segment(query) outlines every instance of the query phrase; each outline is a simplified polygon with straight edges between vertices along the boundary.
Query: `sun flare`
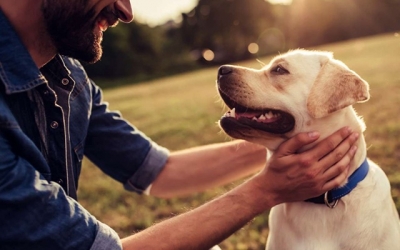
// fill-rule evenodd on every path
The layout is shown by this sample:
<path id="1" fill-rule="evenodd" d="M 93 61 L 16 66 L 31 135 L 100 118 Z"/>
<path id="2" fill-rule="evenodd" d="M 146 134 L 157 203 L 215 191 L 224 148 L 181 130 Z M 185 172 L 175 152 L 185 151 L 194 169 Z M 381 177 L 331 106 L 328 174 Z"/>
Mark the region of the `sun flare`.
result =
<path id="1" fill-rule="evenodd" d="M 272 4 L 281 4 L 288 5 L 292 3 L 292 0 L 266 0 Z"/>

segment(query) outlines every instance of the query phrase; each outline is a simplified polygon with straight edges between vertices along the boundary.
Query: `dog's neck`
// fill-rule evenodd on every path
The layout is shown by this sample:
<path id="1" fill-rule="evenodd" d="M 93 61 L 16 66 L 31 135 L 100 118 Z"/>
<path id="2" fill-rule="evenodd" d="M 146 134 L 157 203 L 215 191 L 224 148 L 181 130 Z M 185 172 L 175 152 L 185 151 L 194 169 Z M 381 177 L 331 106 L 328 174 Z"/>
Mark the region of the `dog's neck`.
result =
<path id="1" fill-rule="evenodd" d="M 350 167 L 349 176 L 362 164 L 366 157 L 366 146 L 365 139 L 363 133 L 365 129 L 365 125 L 361 118 L 356 114 L 355 110 L 351 107 L 347 107 L 339 111 L 338 112 L 327 117 L 331 122 L 321 121 L 321 123 L 328 124 L 330 125 L 323 127 L 319 125 L 316 127 L 323 128 L 320 130 L 321 136 L 319 141 L 327 137 L 337 130 L 345 126 L 349 126 L 353 132 L 358 132 L 359 136 L 358 140 L 354 144 L 357 148 L 356 154 L 350 163 Z"/>

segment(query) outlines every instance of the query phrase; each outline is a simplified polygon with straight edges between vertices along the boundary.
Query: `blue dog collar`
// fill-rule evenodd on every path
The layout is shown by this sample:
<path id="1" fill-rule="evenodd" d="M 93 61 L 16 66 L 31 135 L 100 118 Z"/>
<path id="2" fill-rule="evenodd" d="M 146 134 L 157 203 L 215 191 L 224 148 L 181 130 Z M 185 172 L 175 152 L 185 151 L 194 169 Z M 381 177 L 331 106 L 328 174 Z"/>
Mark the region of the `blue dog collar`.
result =
<path id="1" fill-rule="evenodd" d="M 364 161 L 358 169 L 348 178 L 348 182 L 345 186 L 331 190 L 320 196 L 316 197 L 306 200 L 306 202 L 312 202 L 318 204 L 326 204 L 328 207 L 333 208 L 335 207 L 340 199 L 341 198 L 350 193 L 357 185 L 360 182 L 365 178 L 368 173 L 369 169 L 369 165 L 367 159 L 364 160 Z"/>

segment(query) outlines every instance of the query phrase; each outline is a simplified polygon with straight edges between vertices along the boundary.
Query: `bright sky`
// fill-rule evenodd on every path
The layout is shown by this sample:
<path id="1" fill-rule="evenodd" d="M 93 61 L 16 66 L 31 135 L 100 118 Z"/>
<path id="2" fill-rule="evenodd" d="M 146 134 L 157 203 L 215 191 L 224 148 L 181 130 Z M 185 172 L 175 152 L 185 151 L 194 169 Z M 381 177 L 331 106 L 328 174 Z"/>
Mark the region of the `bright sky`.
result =
<path id="1" fill-rule="evenodd" d="M 131 0 L 131 1 L 135 15 L 135 19 L 141 22 L 149 24 L 151 26 L 162 24 L 169 20 L 179 18 L 181 14 L 188 12 L 194 8 L 197 4 L 199 0 Z"/>
<path id="2" fill-rule="evenodd" d="M 193 9 L 197 4 L 199 0 L 131 0 L 135 14 L 135 19 L 143 23 L 147 23 L 151 26 L 162 24 L 169 20 L 174 20 L 180 17 L 182 13 L 186 13 Z M 268 0 L 272 3 L 291 3 L 292 0 Z"/>

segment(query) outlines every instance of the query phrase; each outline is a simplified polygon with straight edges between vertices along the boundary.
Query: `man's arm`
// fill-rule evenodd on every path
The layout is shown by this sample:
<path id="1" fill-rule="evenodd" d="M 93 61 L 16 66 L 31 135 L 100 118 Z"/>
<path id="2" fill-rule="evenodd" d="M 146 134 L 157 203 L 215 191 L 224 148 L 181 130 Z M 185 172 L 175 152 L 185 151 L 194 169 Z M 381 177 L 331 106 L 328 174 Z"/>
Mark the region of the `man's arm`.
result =
<path id="1" fill-rule="evenodd" d="M 186 195 L 227 184 L 231 182 L 255 173 L 260 170 L 265 166 L 266 158 L 266 149 L 262 146 L 239 140 L 236 140 L 231 142 L 202 146 L 171 153 L 166 165 L 151 186 L 150 194 L 159 197 L 167 198 Z M 334 149 L 328 146 L 333 145 L 330 141 L 335 139 L 337 135 L 334 135 L 319 143 L 317 147 L 307 153 L 296 155 L 296 160 L 294 164 L 307 160 L 312 154 L 316 154 L 320 152 L 325 155 Z M 324 162 L 315 165 L 316 168 L 320 167 Z M 345 134 L 347 129 L 344 129 L 341 133 Z M 333 165 L 335 162 L 331 161 L 329 166 Z M 341 155 L 346 154 L 343 150 Z M 295 142 L 295 139 L 288 142 Z M 291 155 L 297 152 L 290 152 Z M 343 139 L 347 137 L 342 136 Z"/>
<path id="2" fill-rule="evenodd" d="M 220 197 L 193 210 L 170 219 L 168 219 L 145 230 L 122 240 L 123 250 L 132 250 L 136 249 L 151 250 L 155 249 L 162 250 L 198 249 L 200 250 L 209 249 L 213 246 L 219 243 L 242 227 L 257 215 L 270 207 L 274 206 L 274 201 L 267 199 L 259 200 L 264 194 L 259 190 L 257 195 L 257 189 L 252 181 L 249 181 Z"/>
<path id="3" fill-rule="evenodd" d="M 358 137 L 357 133 L 350 135 L 350 131 L 346 128 L 340 130 L 320 143 L 312 149 L 301 154 L 294 154 L 300 147 L 316 140 L 319 135 L 311 134 L 300 134 L 282 144 L 274 155 L 268 162 L 265 169 L 241 185 L 222 196 L 204 205 L 189 212 L 164 221 L 143 231 L 122 240 L 123 248 L 127 250 L 132 249 L 158 249 L 162 250 L 175 249 L 208 249 L 217 244 L 236 231 L 257 215 L 278 204 L 285 202 L 301 201 L 321 194 L 333 188 L 337 187 L 347 178 L 350 161 L 356 151 L 356 147 L 352 146 Z"/>
<path id="4" fill-rule="evenodd" d="M 230 182 L 252 174 L 262 169 L 266 161 L 266 151 L 265 147 L 239 140 L 235 140 L 230 142 L 201 146 L 175 152 L 171 153 L 164 168 L 153 183 L 150 194 L 159 197 L 167 198 L 185 195 L 203 191 L 207 189 L 224 185 Z"/>

